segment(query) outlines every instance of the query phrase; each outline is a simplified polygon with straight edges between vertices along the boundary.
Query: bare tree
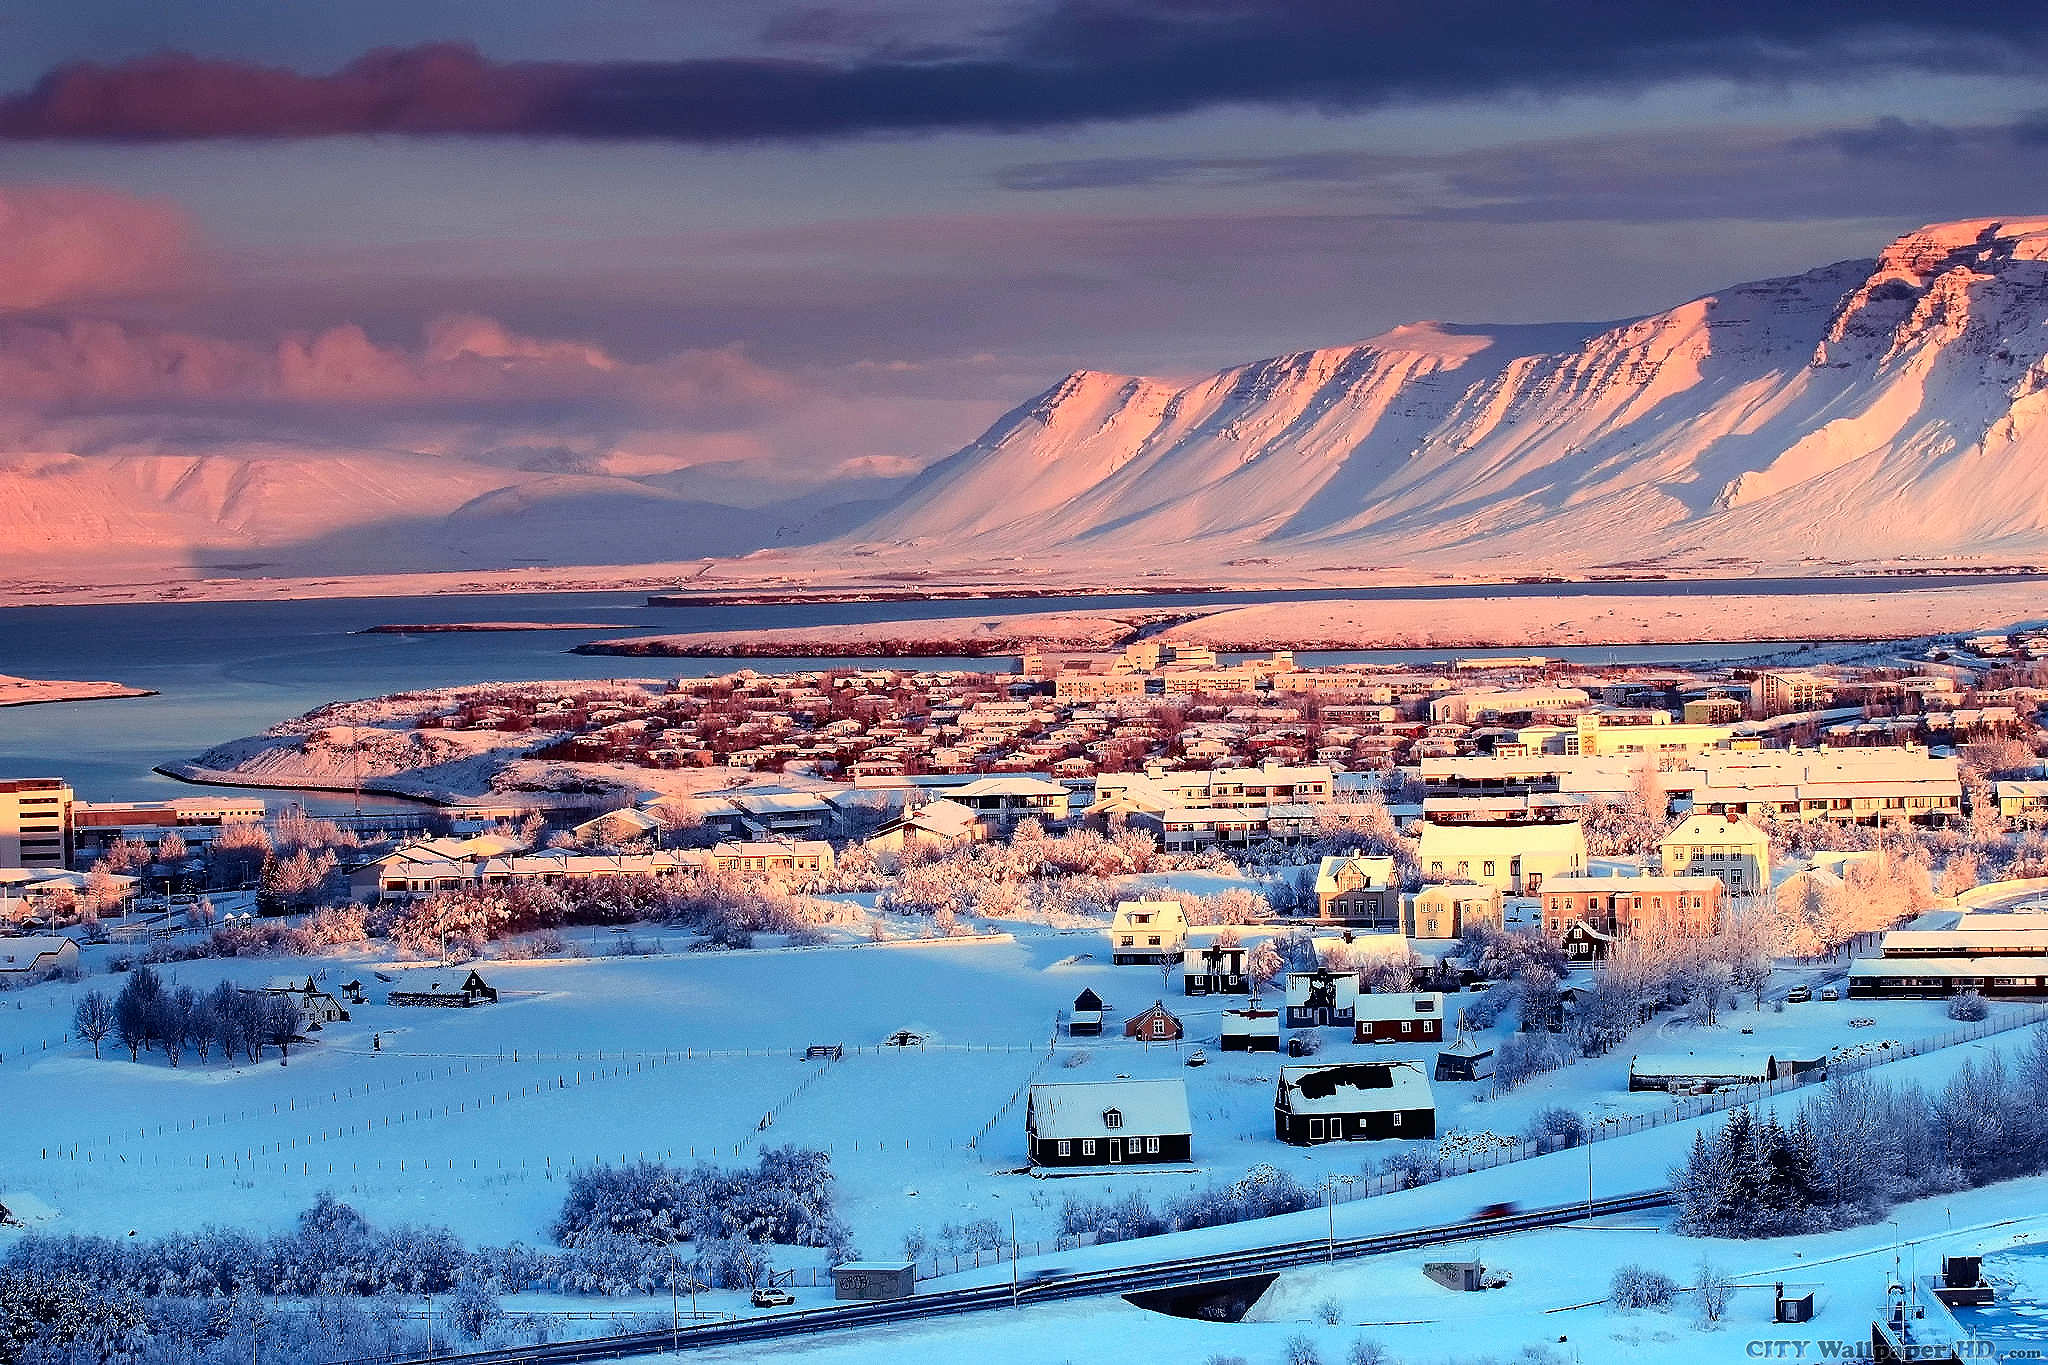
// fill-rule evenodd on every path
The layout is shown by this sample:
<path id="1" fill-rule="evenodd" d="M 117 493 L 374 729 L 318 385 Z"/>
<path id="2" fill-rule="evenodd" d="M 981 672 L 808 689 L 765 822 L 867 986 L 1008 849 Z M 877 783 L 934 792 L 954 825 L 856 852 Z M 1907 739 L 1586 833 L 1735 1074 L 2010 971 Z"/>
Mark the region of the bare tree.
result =
<path id="1" fill-rule="evenodd" d="M 277 994 L 270 997 L 263 1011 L 263 1039 L 278 1047 L 281 1053 L 281 1064 L 288 1065 L 289 1048 L 304 1024 L 304 1016 L 298 1002 L 286 994 Z"/>
<path id="2" fill-rule="evenodd" d="M 74 1013 L 74 1027 L 78 1034 L 92 1044 L 95 1058 L 100 1058 L 102 1042 L 113 1033 L 115 1025 L 115 1010 L 112 1000 L 101 991 L 93 990 L 80 997 Z"/>

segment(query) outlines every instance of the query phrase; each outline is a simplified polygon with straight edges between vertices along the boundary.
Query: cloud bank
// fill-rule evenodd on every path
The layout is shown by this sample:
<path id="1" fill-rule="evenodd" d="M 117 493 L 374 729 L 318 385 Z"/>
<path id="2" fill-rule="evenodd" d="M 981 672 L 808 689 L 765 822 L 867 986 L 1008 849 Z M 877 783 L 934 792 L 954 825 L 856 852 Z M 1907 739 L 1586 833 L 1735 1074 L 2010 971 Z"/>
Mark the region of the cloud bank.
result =
<path id="1" fill-rule="evenodd" d="M 842 60 L 744 56 L 653 62 L 496 62 L 459 43 L 377 50 L 325 75 L 174 53 L 118 64 L 67 63 L 0 104 L 0 138 L 129 141 L 353 135 L 504 135 L 719 143 L 961 129 L 1018 131 L 1181 114 L 1227 104 L 1350 110 L 1402 99 L 1640 87 L 1686 77 L 1766 82 L 1898 72 L 2037 73 L 2048 44 L 2048 7 L 2005 0 L 1956 7 L 1895 0 L 1787 4 L 1779 0 L 1720 0 L 1710 5 L 1644 4 L 1637 0 L 1448 0 L 1430 4 L 1316 0 L 1064 0 L 969 49 L 909 55 L 886 44 Z M 859 33 L 859 9 L 806 10 L 803 32 Z"/>
<path id="2" fill-rule="evenodd" d="M 72 187 L 0 185 L 0 310 L 37 309 L 88 298 L 149 289 L 172 281 L 184 273 L 188 260 L 189 234 L 183 215 L 167 205 L 104 190 Z"/>

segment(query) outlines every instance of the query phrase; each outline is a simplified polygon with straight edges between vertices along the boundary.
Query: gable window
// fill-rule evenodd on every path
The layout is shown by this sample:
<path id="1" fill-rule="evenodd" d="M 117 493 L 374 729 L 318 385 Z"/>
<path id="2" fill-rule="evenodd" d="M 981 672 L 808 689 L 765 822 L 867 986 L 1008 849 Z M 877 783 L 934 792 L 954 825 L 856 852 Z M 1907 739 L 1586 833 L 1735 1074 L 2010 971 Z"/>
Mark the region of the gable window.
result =
<path id="1" fill-rule="evenodd" d="M 1104 1127 L 1110 1130 L 1120 1129 L 1122 1125 L 1122 1117 L 1120 1111 L 1113 1108 L 1105 1111 L 1102 1116 Z"/>
<path id="2" fill-rule="evenodd" d="M 1155 1020 L 1153 1023 L 1153 1033 L 1155 1037 L 1163 1037 L 1167 1036 L 1168 1028 L 1166 1021 L 1162 1020 Z"/>

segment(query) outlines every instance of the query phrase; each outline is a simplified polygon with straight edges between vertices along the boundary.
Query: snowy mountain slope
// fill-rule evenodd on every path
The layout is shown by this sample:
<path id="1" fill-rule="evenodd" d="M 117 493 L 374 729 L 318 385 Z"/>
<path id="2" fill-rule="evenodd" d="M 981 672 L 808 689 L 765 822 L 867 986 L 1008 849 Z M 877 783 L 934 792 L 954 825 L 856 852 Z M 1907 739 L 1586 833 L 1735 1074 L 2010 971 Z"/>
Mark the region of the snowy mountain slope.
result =
<path id="1" fill-rule="evenodd" d="M 637 478 L 513 468 L 479 460 L 406 451 L 327 450 L 239 445 L 201 454 L 146 452 L 0 454 L 0 521 L 8 546 L 2 561 L 12 572 L 64 576 L 87 566 L 181 567 L 244 564 L 284 573 L 341 573 L 533 564 L 605 564 L 745 553 L 765 545 L 805 542 L 844 530 L 873 512 L 872 502 L 841 503 L 856 489 L 825 490 L 745 509 L 686 495 L 681 476 Z"/>
<path id="2" fill-rule="evenodd" d="M 1186 384 L 1081 371 L 1006 416 L 979 440 L 924 473 L 896 506 L 852 537 L 935 553 L 990 556 L 1052 546 L 1083 556 L 1144 550 L 1189 562 L 1235 553 L 1327 564 L 1358 553 L 1469 561 L 1509 553 L 1562 566 L 1735 558 L 1760 563 L 2039 552 L 2048 545 L 2048 219 L 1937 224 L 1896 240 L 1876 258 L 1733 287 L 1620 325 L 1476 328 L 1421 322 L 1360 343 L 1253 362 Z"/>

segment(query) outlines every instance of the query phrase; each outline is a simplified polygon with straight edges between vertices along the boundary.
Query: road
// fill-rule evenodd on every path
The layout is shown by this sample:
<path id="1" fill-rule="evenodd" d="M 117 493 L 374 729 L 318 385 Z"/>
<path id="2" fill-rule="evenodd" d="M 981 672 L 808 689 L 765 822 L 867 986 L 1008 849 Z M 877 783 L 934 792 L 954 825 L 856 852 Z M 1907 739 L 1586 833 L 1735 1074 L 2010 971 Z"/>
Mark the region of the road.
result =
<path id="1" fill-rule="evenodd" d="M 1654 1190 L 1459 1222 L 1355 1238 L 1313 1239 L 1066 1275 L 1052 1273 L 1012 1288 L 1008 1285 L 982 1286 L 922 1295 L 894 1301 L 798 1311 L 668 1330 L 644 1331 L 610 1337 L 433 1357 L 437 1365 L 550 1365 L 623 1359 L 674 1351 L 817 1334 L 1030 1304 L 1131 1292 L 1276 1271 L 1333 1260 L 1368 1256 L 1570 1223 L 1594 1216 L 1633 1212 L 1670 1203 L 1670 1191 Z"/>

